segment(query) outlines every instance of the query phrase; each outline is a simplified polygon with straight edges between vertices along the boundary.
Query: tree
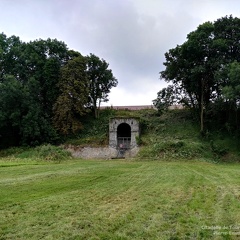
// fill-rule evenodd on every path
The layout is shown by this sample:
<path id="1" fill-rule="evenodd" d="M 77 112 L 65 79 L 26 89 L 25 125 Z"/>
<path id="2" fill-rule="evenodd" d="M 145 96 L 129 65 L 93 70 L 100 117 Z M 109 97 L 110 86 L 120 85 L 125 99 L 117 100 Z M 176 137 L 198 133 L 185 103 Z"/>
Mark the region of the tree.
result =
<path id="1" fill-rule="evenodd" d="M 22 114 L 25 112 L 23 107 L 24 93 L 22 85 L 14 77 L 10 75 L 6 75 L 2 80 L 0 84 L 0 140 L 1 146 L 16 145 L 19 143 L 20 138 L 20 134 L 19 130 L 21 125 Z"/>
<path id="2" fill-rule="evenodd" d="M 110 99 L 108 99 L 108 93 L 109 95 L 111 87 L 116 87 L 118 83 L 117 79 L 113 76 L 112 71 L 113 70 L 108 69 L 109 65 L 104 59 L 101 59 L 93 54 L 90 54 L 90 55 L 86 57 L 87 61 L 87 73 L 89 81 L 90 81 L 89 86 L 90 93 L 89 96 L 90 100 L 89 103 L 91 107 L 92 107 L 94 112 L 94 116 L 97 118 L 99 115 L 99 110 L 101 102 L 106 102 Z"/>
<path id="3" fill-rule="evenodd" d="M 153 100 L 153 102 L 154 106 L 158 109 L 159 113 L 162 113 L 164 111 L 168 110 L 168 108 L 174 104 L 178 104 L 180 100 L 181 89 L 175 87 L 175 85 L 169 85 L 165 88 L 164 88 L 158 92 L 157 97 L 157 99 Z"/>
<path id="4" fill-rule="evenodd" d="M 80 121 L 80 117 L 86 113 L 86 106 L 88 102 L 89 91 L 88 87 L 89 83 L 86 72 L 86 64 L 84 56 L 79 56 L 70 60 L 69 60 L 67 64 L 61 68 L 61 77 L 58 86 L 60 90 L 60 94 L 54 106 L 54 115 L 53 122 L 54 120 L 54 125 L 58 131 L 65 135 L 75 133 L 81 129 L 82 129 L 82 125 Z"/>
<path id="5" fill-rule="evenodd" d="M 204 113 L 208 108 L 210 103 L 215 101 L 222 96 L 222 88 L 227 84 L 226 79 L 217 77 L 225 66 L 227 64 L 235 60 L 235 59 L 240 60 L 240 48 L 239 43 L 240 35 L 238 30 L 240 26 L 240 19 L 231 16 L 219 19 L 213 23 L 207 22 L 199 26 L 196 31 L 190 33 L 187 37 L 187 41 L 181 45 L 169 50 L 165 55 L 166 59 L 165 65 L 166 69 L 160 73 L 161 78 L 169 82 L 180 85 L 182 89 L 184 89 L 190 100 L 193 107 L 199 111 L 201 126 L 201 132 L 204 132 Z"/>
<path id="6" fill-rule="evenodd" d="M 224 95 L 226 99 L 233 101 L 236 106 L 240 105 L 239 104 L 240 98 L 240 63 L 236 61 L 234 61 L 234 62 L 228 65 L 228 83 L 223 89 L 223 95 Z"/>
<path id="7" fill-rule="evenodd" d="M 236 61 L 235 61 L 227 66 L 228 72 L 228 84 L 224 87 L 223 88 L 223 95 L 224 97 L 227 101 L 230 109 L 233 109 L 235 113 L 235 124 L 237 128 L 239 128 L 238 119 L 238 112 L 240 104 L 240 63 Z"/>
<path id="8" fill-rule="evenodd" d="M 2 93 L 0 96 L 1 107 L 0 108 L 0 135 L 4 136 L 11 135 L 14 140 L 14 144 L 24 144 L 37 145 L 46 142 L 54 142 L 57 138 L 56 132 L 52 124 L 53 110 L 53 106 L 59 94 L 59 89 L 56 87 L 58 83 L 60 74 L 60 68 L 70 59 L 72 54 L 64 43 L 55 39 L 39 40 L 27 43 L 21 42 L 19 38 L 15 36 L 8 37 L 2 33 L 0 36 L 0 86 Z"/>
<path id="9" fill-rule="evenodd" d="M 60 68 L 66 64 L 70 57 L 70 54 L 67 47 L 65 43 L 55 40 L 57 39 L 51 40 L 52 39 L 42 40 L 40 39 L 26 44 L 24 56 L 27 61 L 26 66 L 26 78 L 28 79 L 32 77 L 39 83 L 38 96 L 40 102 L 44 109 L 44 112 L 48 114 L 49 120 L 53 117 L 52 109 L 53 105 L 56 101 L 59 94 L 59 90 L 56 86 L 58 83 L 60 75 Z"/>

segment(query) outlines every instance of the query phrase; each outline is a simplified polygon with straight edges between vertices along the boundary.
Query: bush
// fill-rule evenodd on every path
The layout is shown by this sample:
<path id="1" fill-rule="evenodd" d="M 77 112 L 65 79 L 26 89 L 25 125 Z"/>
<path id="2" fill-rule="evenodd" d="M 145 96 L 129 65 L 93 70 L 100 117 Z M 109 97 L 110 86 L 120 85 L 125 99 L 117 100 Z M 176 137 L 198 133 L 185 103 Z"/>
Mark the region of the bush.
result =
<path id="1" fill-rule="evenodd" d="M 213 140 L 211 140 L 210 143 L 211 148 L 214 154 L 220 157 L 221 157 L 227 154 L 228 153 L 228 149 L 222 146 L 218 145 L 213 142 Z"/>
<path id="2" fill-rule="evenodd" d="M 25 149 L 27 148 L 21 147 L 22 148 L 18 147 L 10 147 L 12 148 L 8 148 L 0 150 L 0 157 L 12 157 L 22 153 L 27 150 Z"/>
<path id="3" fill-rule="evenodd" d="M 40 160 L 56 161 L 59 162 L 68 158 L 71 157 L 71 153 L 61 147 L 48 144 L 49 145 L 42 145 L 34 148 L 32 147 L 18 147 L 10 148 L 3 150 L 0 151 L 0 157 L 18 159 Z"/>
<path id="4" fill-rule="evenodd" d="M 138 146 L 142 145 L 143 143 L 143 142 L 140 136 L 136 136 L 136 142 Z"/>
<path id="5" fill-rule="evenodd" d="M 142 148 L 140 152 L 139 157 L 147 158 L 168 159 L 192 159 L 196 157 L 200 157 L 203 153 L 204 152 L 203 147 L 201 144 L 193 143 L 187 142 L 189 141 L 175 140 L 168 140 L 164 141 L 155 141 L 155 143 L 151 144 L 150 144 L 146 147 Z"/>
<path id="6" fill-rule="evenodd" d="M 48 144 L 49 145 L 44 145 L 37 147 L 36 148 L 36 149 L 38 153 L 38 157 L 45 160 L 52 161 L 57 161 L 59 162 L 68 158 L 71 156 L 70 152 L 67 151 L 61 147 L 55 146 Z"/>

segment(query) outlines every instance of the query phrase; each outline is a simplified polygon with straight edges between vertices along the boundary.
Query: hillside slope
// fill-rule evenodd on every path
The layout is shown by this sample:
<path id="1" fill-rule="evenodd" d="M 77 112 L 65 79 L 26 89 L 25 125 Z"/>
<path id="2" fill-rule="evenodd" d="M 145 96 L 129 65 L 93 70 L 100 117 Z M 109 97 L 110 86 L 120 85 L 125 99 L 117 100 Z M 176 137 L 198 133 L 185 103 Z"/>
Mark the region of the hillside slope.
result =
<path id="1" fill-rule="evenodd" d="M 221 131 L 208 131 L 206 136 L 204 138 L 200 136 L 199 127 L 199 123 L 193 116 L 189 110 L 171 110 L 161 115 L 154 109 L 150 109 L 135 111 L 125 110 L 105 109 L 101 111 L 99 119 L 95 119 L 91 116 L 85 117 L 83 120 L 84 128 L 78 135 L 68 139 L 65 144 L 88 146 L 104 146 L 108 145 L 108 130 L 109 118 L 118 116 L 133 117 L 140 117 L 141 137 L 137 140 L 141 148 L 137 158 L 144 159 L 164 159 L 168 160 L 175 159 L 202 159 L 210 161 L 224 161 L 231 162 L 240 160 L 240 141 L 236 138 L 225 132 Z"/>

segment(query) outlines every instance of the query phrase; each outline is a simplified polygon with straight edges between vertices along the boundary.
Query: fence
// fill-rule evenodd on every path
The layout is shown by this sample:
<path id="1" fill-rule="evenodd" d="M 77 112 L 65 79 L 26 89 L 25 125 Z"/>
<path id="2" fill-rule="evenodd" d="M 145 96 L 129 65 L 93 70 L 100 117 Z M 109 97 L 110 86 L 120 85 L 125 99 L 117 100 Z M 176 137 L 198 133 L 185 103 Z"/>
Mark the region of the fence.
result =
<path id="1" fill-rule="evenodd" d="M 118 137 L 118 144 L 117 144 L 119 148 L 126 149 L 130 148 L 131 141 L 131 137 Z"/>

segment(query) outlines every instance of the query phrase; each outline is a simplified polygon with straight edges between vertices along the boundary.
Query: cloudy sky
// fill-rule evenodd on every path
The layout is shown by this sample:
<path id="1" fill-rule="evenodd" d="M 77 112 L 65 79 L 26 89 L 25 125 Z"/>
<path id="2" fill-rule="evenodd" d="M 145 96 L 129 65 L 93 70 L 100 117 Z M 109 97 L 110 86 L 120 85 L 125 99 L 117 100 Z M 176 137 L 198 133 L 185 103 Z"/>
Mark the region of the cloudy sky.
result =
<path id="1" fill-rule="evenodd" d="M 108 105 L 118 106 L 123 105 L 150 105 L 157 95 L 158 91 L 168 84 L 159 79 L 159 72 L 163 70 L 164 55 L 170 48 L 175 48 L 177 44 L 182 44 L 186 39 L 187 33 L 196 30 L 197 26 L 207 21 L 214 21 L 231 13 L 234 17 L 240 17 L 240 0 L 0 0 L 0 32 L 4 33 L 9 37 L 13 35 L 19 36 L 21 40 L 26 41 L 38 39 L 55 38 L 65 42 L 70 49 L 74 49 L 85 55 L 92 53 L 107 61 L 119 83 L 116 88 L 112 89 Z"/>

